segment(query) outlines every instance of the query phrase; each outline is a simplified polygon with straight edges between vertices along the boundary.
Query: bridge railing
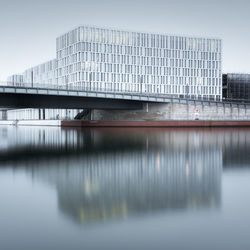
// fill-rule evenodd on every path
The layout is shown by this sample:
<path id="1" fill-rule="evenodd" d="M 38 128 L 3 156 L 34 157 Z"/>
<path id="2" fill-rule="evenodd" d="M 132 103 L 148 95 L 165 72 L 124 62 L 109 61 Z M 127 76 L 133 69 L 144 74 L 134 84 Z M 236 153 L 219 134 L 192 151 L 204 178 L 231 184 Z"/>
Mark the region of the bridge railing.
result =
<path id="1" fill-rule="evenodd" d="M 222 103 L 235 103 L 250 104 L 250 100 L 242 99 L 234 99 L 224 98 L 221 100 L 216 99 L 218 100 L 211 99 L 206 96 L 192 97 L 194 96 L 184 95 L 180 95 L 160 93 L 153 93 L 138 91 L 123 90 L 111 88 L 98 88 L 93 86 L 89 87 L 83 86 L 75 86 L 71 84 L 67 84 L 61 85 L 63 84 L 41 83 L 43 84 L 37 83 L 26 83 L 22 82 L 20 83 L 6 82 L 0 81 L 0 87 L 24 88 L 30 89 L 31 88 L 38 89 L 55 90 L 78 91 L 86 92 L 91 93 L 120 94 L 123 95 L 134 95 L 144 97 L 150 97 L 165 98 L 175 100 L 199 101 L 208 101 Z"/>

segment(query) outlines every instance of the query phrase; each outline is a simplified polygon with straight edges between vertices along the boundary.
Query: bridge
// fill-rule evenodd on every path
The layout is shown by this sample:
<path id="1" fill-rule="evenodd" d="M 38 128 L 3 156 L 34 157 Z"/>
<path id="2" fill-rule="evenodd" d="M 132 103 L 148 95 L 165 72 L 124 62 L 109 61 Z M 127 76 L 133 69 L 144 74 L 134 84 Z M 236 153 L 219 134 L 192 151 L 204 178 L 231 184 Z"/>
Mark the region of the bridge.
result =
<path id="1" fill-rule="evenodd" d="M 156 93 L 152 94 L 144 92 L 129 92 L 98 89 L 88 89 L 79 87 L 67 86 L 66 85 L 62 86 L 53 84 L 32 84 L 28 83 L 14 84 L 10 84 L 7 82 L 0 82 L 0 108 L 48 108 L 71 109 L 103 109 L 138 110 L 143 108 L 143 103 L 168 103 L 191 104 L 210 105 L 217 106 L 230 105 L 235 106 L 239 105 L 250 106 L 250 104 L 244 103 L 242 101 L 234 102 L 230 100 L 224 101 L 220 101 L 201 99 L 182 98 L 172 95 Z"/>

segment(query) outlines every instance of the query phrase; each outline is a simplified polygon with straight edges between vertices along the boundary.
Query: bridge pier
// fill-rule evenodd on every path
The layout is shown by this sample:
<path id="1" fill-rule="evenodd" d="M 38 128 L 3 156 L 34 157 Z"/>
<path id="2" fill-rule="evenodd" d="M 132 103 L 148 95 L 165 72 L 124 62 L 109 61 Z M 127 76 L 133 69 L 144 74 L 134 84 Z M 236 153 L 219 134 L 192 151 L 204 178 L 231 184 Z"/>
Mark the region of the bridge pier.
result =
<path id="1" fill-rule="evenodd" d="M 92 109 L 90 119 L 98 121 L 153 121 L 176 120 L 250 120 L 250 106 L 233 107 L 229 106 L 229 107 L 224 106 L 218 107 L 218 105 L 208 105 L 193 103 L 194 104 L 166 103 L 145 103 L 142 110 L 102 110 Z"/>

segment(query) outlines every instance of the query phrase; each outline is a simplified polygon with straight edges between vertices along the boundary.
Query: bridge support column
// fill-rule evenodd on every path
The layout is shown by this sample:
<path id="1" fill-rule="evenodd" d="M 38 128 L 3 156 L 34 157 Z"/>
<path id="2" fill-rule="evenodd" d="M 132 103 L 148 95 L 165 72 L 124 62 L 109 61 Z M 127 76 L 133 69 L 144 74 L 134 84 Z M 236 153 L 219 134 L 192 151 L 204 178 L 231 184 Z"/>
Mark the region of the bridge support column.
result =
<path id="1" fill-rule="evenodd" d="M 195 120 L 196 118 L 195 112 L 196 108 L 202 111 L 199 117 L 199 120 L 228 120 L 232 119 L 237 120 L 242 119 L 237 112 L 238 108 L 233 109 L 231 106 L 222 105 L 219 108 L 218 105 L 209 105 L 193 103 L 189 104 L 171 103 L 145 103 L 142 110 L 91 110 L 91 115 L 88 120 L 105 121 L 155 121 L 178 120 Z M 245 116 L 244 118 L 250 118 L 250 110 L 248 115 L 249 117 Z M 246 110 L 242 110 L 243 115 L 246 111 Z M 250 108 L 246 109 L 249 110 Z"/>
<path id="2" fill-rule="evenodd" d="M 45 114 L 45 109 L 42 109 L 43 117 L 42 119 L 45 120 L 46 119 Z"/>
<path id="3" fill-rule="evenodd" d="M 89 110 L 89 115 L 88 120 L 93 120 L 94 116 L 94 113 L 92 109 Z"/>
<path id="4" fill-rule="evenodd" d="M 92 117 L 92 110 L 90 109 L 83 109 L 82 111 L 78 110 L 79 111 L 78 114 L 73 118 L 76 120 L 93 120 Z"/>
<path id="5" fill-rule="evenodd" d="M 146 110 L 144 111 L 148 113 L 149 112 L 148 103 L 144 103 L 143 106 L 143 110 Z"/>

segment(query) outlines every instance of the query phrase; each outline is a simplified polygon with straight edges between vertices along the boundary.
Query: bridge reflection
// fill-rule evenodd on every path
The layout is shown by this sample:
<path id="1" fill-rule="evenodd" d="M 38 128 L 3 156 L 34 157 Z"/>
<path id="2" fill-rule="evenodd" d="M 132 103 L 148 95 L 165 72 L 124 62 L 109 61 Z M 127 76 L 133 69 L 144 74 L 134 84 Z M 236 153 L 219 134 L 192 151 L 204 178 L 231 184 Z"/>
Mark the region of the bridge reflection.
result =
<path id="1" fill-rule="evenodd" d="M 89 129 L 83 130 L 51 128 L 25 127 L 1 127 L 0 136 L 2 140 L 0 154 L 1 168 L 7 168 L 16 171 L 23 170 L 29 174 L 34 181 L 44 182 L 56 189 L 58 198 L 58 206 L 61 212 L 71 218 L 78 223 L 89 223 L 161 212 L 183 211 L 219 208 L 221 203 L 221 182 L 222 168 L 226 169 L 250 165 L 249 151 L 250 147 L 250 129 L 244 129 L 147 129 Z"/>
<path id="2" fill-rule="evenodd" d="M 3 144 L 0 156 L 2 160 L 1 166 L 16 171 L 23 170 L 29 174 L 34 181 L 44 182 L 56 189 L 58 198 L 58 206 L 61 212 L 71 218 L 78 223 L 89 223 L 149 214 L 160 212 L 184 211 L 204 209 L 216 209 L 220 207 L 221 199 L 221 179 L 223 164 L 223 159 L 231 147 L 238 146 L 245 140 L 245 146 L 249 132 L 244 130 L 236 132 L 232 130 L 227 131 L 204 129 L 199 130 L 185 129 L 113 129 L 61 130 L 57 128 L 31 128 L 19 127 L 15 133 L 15 128 L 6 128 L 0 132 L 7 142 Z M 26 152 L 25 158 L 20 156 Z M 237 136 L 238 132 L 242 136 Z"/>

